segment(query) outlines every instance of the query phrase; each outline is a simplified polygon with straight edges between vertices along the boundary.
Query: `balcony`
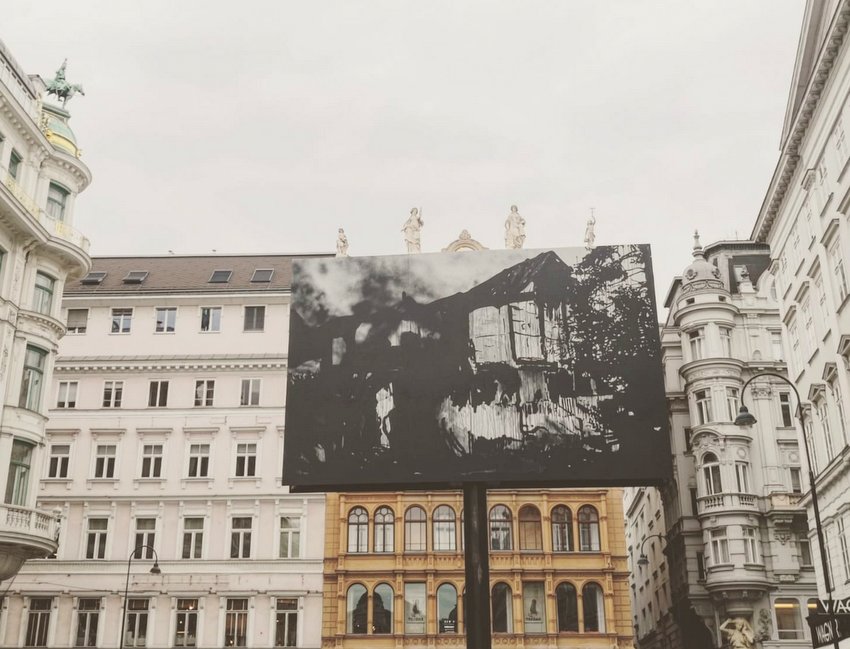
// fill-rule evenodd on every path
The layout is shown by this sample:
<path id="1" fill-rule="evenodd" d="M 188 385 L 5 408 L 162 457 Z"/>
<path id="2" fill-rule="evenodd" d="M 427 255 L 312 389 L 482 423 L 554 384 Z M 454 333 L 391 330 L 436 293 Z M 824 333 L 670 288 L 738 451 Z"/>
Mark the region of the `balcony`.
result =
<path id="1" fill-rule="evenodd" d="M 23 209 L 39 223 L 47 232 L 49 238 L 55 238 L 81 249 L 87 255 L 90 247 L 90 241 L 78 231 L 65 223 L 47 215 L 23 189 L 9 173 L 7 169 L 0 167 L 0 177 L 3 185 L 14 197 Z"/>
<path id="2" fill-rule="evenodd" d="M 38 510 L 2 504 L 0 508 L 0 581 L 5 580 L 16 574 L 24 562 L 29 559 L 46 557 L 56 552 L 59 527 L 59 519 L 56 515 Z"/>
<path id="3" fill-rule="evenodd" d="M 722 493 L 706 496 L 702 496 L 697 499 L 699 515 L 714 514 L 720 513 L 724 511 L 758 511 L 758 499 L 755 495 L 738 493 Z"/>

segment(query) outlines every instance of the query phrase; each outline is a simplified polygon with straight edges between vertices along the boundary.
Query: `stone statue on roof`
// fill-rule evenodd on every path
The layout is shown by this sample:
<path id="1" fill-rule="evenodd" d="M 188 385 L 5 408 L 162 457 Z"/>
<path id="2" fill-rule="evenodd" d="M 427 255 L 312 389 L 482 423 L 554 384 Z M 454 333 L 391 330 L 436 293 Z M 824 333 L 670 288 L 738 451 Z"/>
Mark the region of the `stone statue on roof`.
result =
<path id="1" fill-rule="evenodd" d="M 424 223 L 421 217 L 421 210 L 415 207 L 411 209 L 409 218 L 406 221 L 402 229 L 408 253 L 421 253 L 421 230 Z"/>
<path id="2" fill-rule="evenodd" d="M 505 246 L 509 249 L 522 249 L 526 237 L 525 232 L 525 220 L 518 212 L 518 207 L 512 204 L 510 213 L 505 222 Z"/>
<path id="3" fill-rule="evenodd" d="M 343 228 L 338 228 L 338 236 L 336 244 L 336 257 L 348 257 L 349 242 Z"/>
<path id="4" fill-rule="evenodd" d="M 65 74 L 67 59 L 65 59 L 53 78 L 48 80 L 46 84 L 46 91 L 48 95 L 55 95 L 57 99 L 62 101 L 63 108 L 69 99 L 76 94 L 85 95 L 82 85 L 78 84 L 72 84 L 66 81 Z"/>
<path id="5" fill-rule="evenodd" d="M 590 250 L 594 247 L 595 237 L 595 233 L 594 228 L 596 221 L 593 209 L 591 209 L 591 217 L 588 219 L 584 236 L 584 242 L 586 250 Z"/>

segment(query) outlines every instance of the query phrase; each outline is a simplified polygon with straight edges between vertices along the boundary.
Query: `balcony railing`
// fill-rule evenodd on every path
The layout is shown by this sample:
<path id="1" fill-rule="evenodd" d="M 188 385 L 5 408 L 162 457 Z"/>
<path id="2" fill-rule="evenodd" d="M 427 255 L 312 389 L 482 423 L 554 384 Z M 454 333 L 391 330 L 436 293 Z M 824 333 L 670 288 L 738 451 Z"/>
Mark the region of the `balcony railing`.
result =
<path id="1" fill-rule="evenodd" d="M 52 218 L 42 209 L 36 203 L 22 188 L 5 168 L 0 167 L 0 176 L 4 185 L 18 201 L 25 210 L 43 226 L 51 237 L 59 238 L 82 249 L 87 254 L 90 246 L 89 240 L 78 231 L 62 221 Z"/>
<path id="2" fill-rule="evenodd" d="M 9 533 L 27 535 L 37 537 L 43 541 L 54 542 L 56 538 L 59 523 L 57 517 L 50 513 L 34 509 L 24 508 L 4 504 L 0 506 L 0 534 L 5 535 Z"/>
<path id="3" fill-rule="evenodd" d="M 698 514 L 715 513 L 723 509 L 738 510 L 758 510 L 758 501 L 757 497 L 751 494 L 733 493 L 722 493 L 699 497 L 698 500 Z"/>

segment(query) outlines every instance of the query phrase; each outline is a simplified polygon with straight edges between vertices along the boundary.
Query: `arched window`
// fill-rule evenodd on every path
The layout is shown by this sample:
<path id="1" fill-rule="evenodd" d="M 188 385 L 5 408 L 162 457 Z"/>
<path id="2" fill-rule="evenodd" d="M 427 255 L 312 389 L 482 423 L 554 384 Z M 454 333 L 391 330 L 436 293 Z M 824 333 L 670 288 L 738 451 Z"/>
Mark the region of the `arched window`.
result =
<path id="1" fill-rule="evenodd" d="M 800 611 L 799 601 L 795 598 L 777 598 L 774 603 L 774 609 L 776 618 L 778 639 L 803 639 L 803 629 Z"/>
<path id="2" fill-rule="evenodd" d="M 368 513 L 363 507 L 356 507 L 350 510 L 348 517 L 348 553 L 364 553 L 368 552 Z"/>
<path id="3" fill-rule="evenodd" d="M 457 598 L 457 590 L 452 584 L 444 583 L 437 590 L 437 605 L 438 627 L 438 633 L 442 634 L 458 632 Z"/>
<path id="4" fill-rule="evenodd" d="M 492 629 L 494 633 L 513 633 L 512 592 L 511 587 L 504 583 L 498 583 L 493 586 L 491 594 L 492 610 Z"/>
<path id="5" fill-rule="evenodd" d="M 427 534 L 426 523 L 426 515 L 425 510 L 418 506 L 412 506 L 405 513 L 404 521 L 405 531 L 405 551 L 412 552 L 422 552 L 426 551 L 426 538 Z"/>
<path id="6" fill-rule="evenodd" d="M 564 552 L 573 551 L 572 513 L 568 507 L 561 505 L 552 508 L 551 517 L 553 551 L 558 552 Z"/>
<path id="7" fill-rule="evenodd" d="M 368 600 L 366 588 L 360 584 L 354 584 L 348 588 L 346 613 L 347 623 L 346 631 L 350 634 L 367 634 L 367 604 Z"/>
<path id="8" fill-rule="evenodd" d="M 584 586 L 582 591 L 583 605 L 584 627 L 584 632 L 594 632 L 605 633 L 605 625 L 604 601 L 602 588 L 597 584 L 593 583 L 589 583 Z"/>
<path id="9" fill-rule="evenodd" d="M 720 469 L 720 465 L 716 455 L 712 453 L 706 453 L 702 459 L 703 472 L 705 491 L 706 495 L 722 493 L 722 485 Z"/>
<path id="10" fill-rule="evenodd" d="M 577 593 L 575 587 L 569 583 L 565 582 L 558 585 L 556 589 L 558 632 L 578 632 L 578 614 Z"/>
<path id="11" fill-rule="evenodd" d="M 534 505 L 525 505 L 519 511 L 519 541 L 521 550 L 539 551 L 542 550 L 542 541 L 541 518 L 539 510 Z"/>
<path id="12" fill-rule="evenodd" d="M 376 510 L 374 520 L 374 552 L 394 552 L 394 514 L 392 509 L 386 506 L 382 506 Z"/>
<path id="13" fill-rule="evenodd" d="M 503 505 L 496 505 L 490 511 L 489 524 L 490 522 L 490 546 L 491 550 L 512 550 L 512 518 L 510 509 Z"/>
<path id="14" fill-rule="evenodd" d="M 589 505 L 584 505 L 578 511 L 578 515 L 580 551 L 585 552 L 600 551 L 599 520 L 597 510 L 593 507 Z"/>
<path id="15" fill-rule="evenodd" d="M 433 549 L 436 551 L 456 551 L 456 519 L 454 510 L 449 506 L 445 505 L 441 505 L 434 510 L 433 517 Z"/>
<path id="16" fill-rule="evenodd" d="M 389 634 L 393 632 L 393 616 L 394 592 L 391 586 L 385 583 L 381 583 L 376 586 L 373 592 L 373 603 L 372 601 L 373 613 L 372 632 L 376 634 Z"/>

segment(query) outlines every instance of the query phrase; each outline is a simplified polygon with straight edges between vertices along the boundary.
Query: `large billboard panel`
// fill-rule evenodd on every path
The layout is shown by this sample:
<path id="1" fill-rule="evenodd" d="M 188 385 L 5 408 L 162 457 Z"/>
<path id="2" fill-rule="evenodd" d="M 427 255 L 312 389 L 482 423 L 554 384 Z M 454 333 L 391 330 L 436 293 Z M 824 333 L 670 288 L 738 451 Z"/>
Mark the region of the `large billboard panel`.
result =
<path id="1" fill-rule="evenodd" d="M 295 260 L 293 275 L 283 481 L 299 491 L 326 490 L 446 488 L 472 482 L 504 487 L 656 485 L 671 475 L 668 427 L 649 245 L 626 245 L 546 250 L 512 250 L 374 257 Z"/>

